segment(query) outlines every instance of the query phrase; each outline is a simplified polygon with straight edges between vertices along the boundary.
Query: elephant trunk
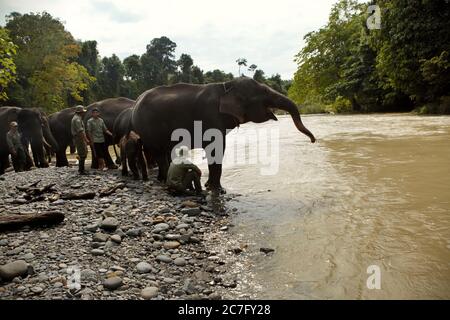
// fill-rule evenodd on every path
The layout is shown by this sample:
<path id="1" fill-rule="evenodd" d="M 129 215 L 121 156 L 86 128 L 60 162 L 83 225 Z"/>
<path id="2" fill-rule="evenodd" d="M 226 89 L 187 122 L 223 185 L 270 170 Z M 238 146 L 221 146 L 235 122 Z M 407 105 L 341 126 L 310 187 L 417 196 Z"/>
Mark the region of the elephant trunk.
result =
<path id="1" fill-rule="evenodd" d="M 303 124 L 296 104 L 288 98 L 278 93 L 277 92 L 274 101 L 275 99 L 275 104 L 276 108 L 287 111 L 291 116 L 294 122 L 294 123 L 298 130 L 310 138 L 310 139 L 313 144 L 316 140 L 314 136 Z"/>
<path id="2" fill-rule="evenodd" d="M 43 149 L 44 145 L 43 144 L 43 139 L 42 135 L 36 135 L 31 138 L 31 147 L 33 155 L 34 162 L 37 168 L 38 167 L 45 167 L 47 163 L 44 157 L 44 153 Z"/>

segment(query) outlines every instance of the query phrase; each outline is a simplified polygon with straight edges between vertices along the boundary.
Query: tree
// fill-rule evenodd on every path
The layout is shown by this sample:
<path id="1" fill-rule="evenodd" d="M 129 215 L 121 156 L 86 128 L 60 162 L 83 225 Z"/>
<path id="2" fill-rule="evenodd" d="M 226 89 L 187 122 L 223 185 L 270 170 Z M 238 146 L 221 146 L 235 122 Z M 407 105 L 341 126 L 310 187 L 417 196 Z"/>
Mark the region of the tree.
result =
<path id="1" fill-rule="evenodd" d="M 194 65 L 192 68 L 192 83 L 197 84 L 203 84 L 205 80 L 204 79 L 204 75 L 203 70 L 202 70 L 197 66 Z"/>
<path id="2" fill-rule="evenodd" d="M 187 83 L 191 83 L 192 79 L 192 72 L 193 60 L 190 55 L 186 54 L 183 53 L 177 62 L 178 67 L 180 68 L 179 77 L 179 81 Z"/>
<path id="3" fill-rule="evenodd" d="M 99 98 L 103 99 L 107 98 L 118 97 L 121 95 L 121 89 L 123 86 L 125 71 L 125 69 L 120 59 L 114 54 L 110 57 L 104 57 L 101 62 L 97 78 L 98 80 L 98 85 L 100 89 L 100 93 Z"/>
<path id="4" fill-rule="evenodd" d="M 10 103 L 19 106 L 39 106 L 48 111 L 56 111 L 65 107 L 73 100 L 79 102 L 83 101 L 82 93 L 94 79 L 83 66 L 76 62 L 81 49 L 70 33 L 65 30 L 63 24 L 57 19 L 53 18 L 49 13 L 44 13 L 22 15 L 18 13 L 11 13 L 7 18 L 6 28 L 10 31 L 11 40 L 18 46 L 16 62 L 17 70 L 17 81 L 7 89 Z"/>
<path id="5" fill-rule="evenodd" d="M 265 83 L 266 81 L 264 74 L 264 71 L 260 69 L 256 69 L 258 70 L 255 70 L 253 77 L 253 79 L 261 83 Z"/>
<path id="6" fill-rule="evenodd" d="M 229 81 L 233 79 L 233 75 L 230 73 L 227 74 L 223 71 L 218 69 L 214 69 L 216 70 L 206 72 L 205 75 L 205 83 L 211 83 L 224 82 Z"/>
<path id="7" fill-rule="evenodd" d="M 247 59 L 243 58 L 238 58 L 236 61 L 238 65 L 239 69 L 238 71 L 238 75 L 241 76 L 241 66 L 247 66 Z"/>
<path id="8" fill-rule="evenodd" d="M 16 53 L 17 46 L 11 41 L 7 30 L 3 28 L 0 28 L 0 101 L 4 101 L 8 99 L 8 96 L 6 92 L 6 89 L 10 83 L 14 82 L 16 78 L 16 66 L 13 59 Z"/>
<path id="9" fill-rule="evenodd" d="M 257 69 L 257 65 L 253 64 L 251 64 L 248 69 L 248 71 L 249 71 L 254 74 L 255 70 Z"/>
<path id="10" fill-rule="evenodd" d="M 80 53 L 76 61 L 85 68 L 93 80 L 97 75 L 99 67 L 99 54 L 97 48 L 97 41 L 94 40 L 90 41 L 79 42 L 81 49 Z M 98 100 L 98 86 L 96 82 L 92 81 L 86 90 L 82 92 L 83 102 L 87 105 Z"/>
<path id="11" fill-rule="evenodd" d="M 143 78 L 141 87 L 145 87 L 147 89 L 160 85 L 168 84 L 171 76 L 175 75 L 176 71 L 176 64 L 174 52 L 176 48 L 176 43 L 172 42 L 169 38 L 162 36 L 162 37 L 153 39 L 147 46 L 146 51 L 140 58 L 142 69 Z"/>

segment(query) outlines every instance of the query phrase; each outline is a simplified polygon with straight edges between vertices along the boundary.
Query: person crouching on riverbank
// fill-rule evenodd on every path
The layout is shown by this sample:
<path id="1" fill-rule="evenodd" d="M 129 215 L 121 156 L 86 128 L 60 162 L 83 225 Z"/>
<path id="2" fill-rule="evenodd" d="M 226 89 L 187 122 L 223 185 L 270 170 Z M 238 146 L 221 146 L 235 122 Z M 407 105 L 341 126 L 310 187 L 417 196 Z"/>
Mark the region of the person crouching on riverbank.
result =
<path id="1" fill-rule="evenodd" d="M 176 152 L 177 156 L 171 163 L 168 170 L 167 179 L 167 184 L 169 191 L 178 194 L 193 195 L 194 193 L 198 195 L 202 195 L 202 190 L 200 178 L 201 178 L 201 170 L 187 159 L 188 151 L 187 147 L 184 146 L 179 148 Z"/>
<path id="2" fill-rule="evenodd" d="M 106 155 L 109 151 L 107 146 L 105 142 L 105 138 L 104 134 L 109 134 L 107 135 L 112 136 L 112 134 L 107 128 L 102 118 L 100 118 L 100 111 L 95 107 L 92 111 L 92 117 L 87 122 L 87 130 L 90 141 L 94 144 L 90 146 L 93 148 L 93 152 L 98 160 L 98 170 L 105 170 L 105 159 Z"/>

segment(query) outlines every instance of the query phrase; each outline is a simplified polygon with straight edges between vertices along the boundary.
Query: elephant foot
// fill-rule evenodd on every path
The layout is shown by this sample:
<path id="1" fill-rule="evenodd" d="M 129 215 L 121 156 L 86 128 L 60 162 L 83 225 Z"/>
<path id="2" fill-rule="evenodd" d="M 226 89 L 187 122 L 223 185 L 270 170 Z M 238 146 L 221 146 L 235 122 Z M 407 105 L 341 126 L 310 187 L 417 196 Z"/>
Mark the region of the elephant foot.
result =
<path id="1" fill-rule="evenodd" d="M 109 164 L 108 169 L 112 170 L 113 169 L 118 169 L 118 166 L 113 164 L 111 165 L 110 166 Z"/>
<path id="2" fill-rule="evenodd" d="M 133 180 L 139 180 L 139 175 L 135 176 L 137 175 L 133 175 Z"/>
<path id="3" fill-rule="evenodd" d="M 219 194 L 226 194 L 226 190 L 220 185 L 213 185 L 209 183 L 208 183 L 207 187 L 206 185 L 207 190 L 211 191 L 212 193 Z"/>
<path id="4" fill-rule="evenodd" d="M 144 176 L 142 180 L 144 181 L 148 181 L 149 179 L 149 178 L 145 176 L 145 178 Z"/>

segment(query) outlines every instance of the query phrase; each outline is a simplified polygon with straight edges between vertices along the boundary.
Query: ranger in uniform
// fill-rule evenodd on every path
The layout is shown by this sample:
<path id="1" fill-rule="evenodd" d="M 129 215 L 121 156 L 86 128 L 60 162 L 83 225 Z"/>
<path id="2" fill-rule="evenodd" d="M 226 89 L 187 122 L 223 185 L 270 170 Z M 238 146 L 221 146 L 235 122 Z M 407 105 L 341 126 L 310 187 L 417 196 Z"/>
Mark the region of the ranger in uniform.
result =
<path id="1" fill-rule="evenodd" d="M 72 119 L 71 124 L 71 131 L 74 143 L 79 159 L 79 174 L 85 174 L 85 160 L 87 156 L 87 147 L 90 143 L 86 135 L 83 121 L 83 117 L 87 109 L 80 105 L 75 107 L 75 114 Z"/>
<path id="2" fill-rule="evenodd" d="M 102 171 L 105 167 L 105 161 L 106 153 L 108 153 L 108 147 L 105 142 L 105 133 L 112 137 L 112 133 L 107 129 L 103 119 L 99 117 L 100 115 L 99 110 L 95 107 L 92 111 L 92 117 L 87 122 L 87 131 L 89 140 L 94 144 L 90 146 L 93 148 L 93 152 L 95 156 L 98 160 L 98 169 Z"/>
<path id="3" fill-rule="evenodd" d="M 201 176 L 201 170 L 187 159 L 188 151 L 187 147 L 183 146 L 177 150 L 177 156 L 171 163 L 168 170 L 167 179 L 167 185 L 170 190 L 181 194 L 192 195 L 195 190 L 195 194 L 200 195 L 202 194 L 202 190 L 200 178 Z"/>
<path id="4" fill-rule="evenodd" d="M 18 123 L 14 121 L 10 123 L 10 129 L 7 133 L 6 138 L 8 147 L 12 157 L 11 156 L 13 165 L 15 171 L 18 172 L 24 171 L 25 164 L 26 158 L 25 150 L 21 141 L 21 136 L 18 130 Z"/>

